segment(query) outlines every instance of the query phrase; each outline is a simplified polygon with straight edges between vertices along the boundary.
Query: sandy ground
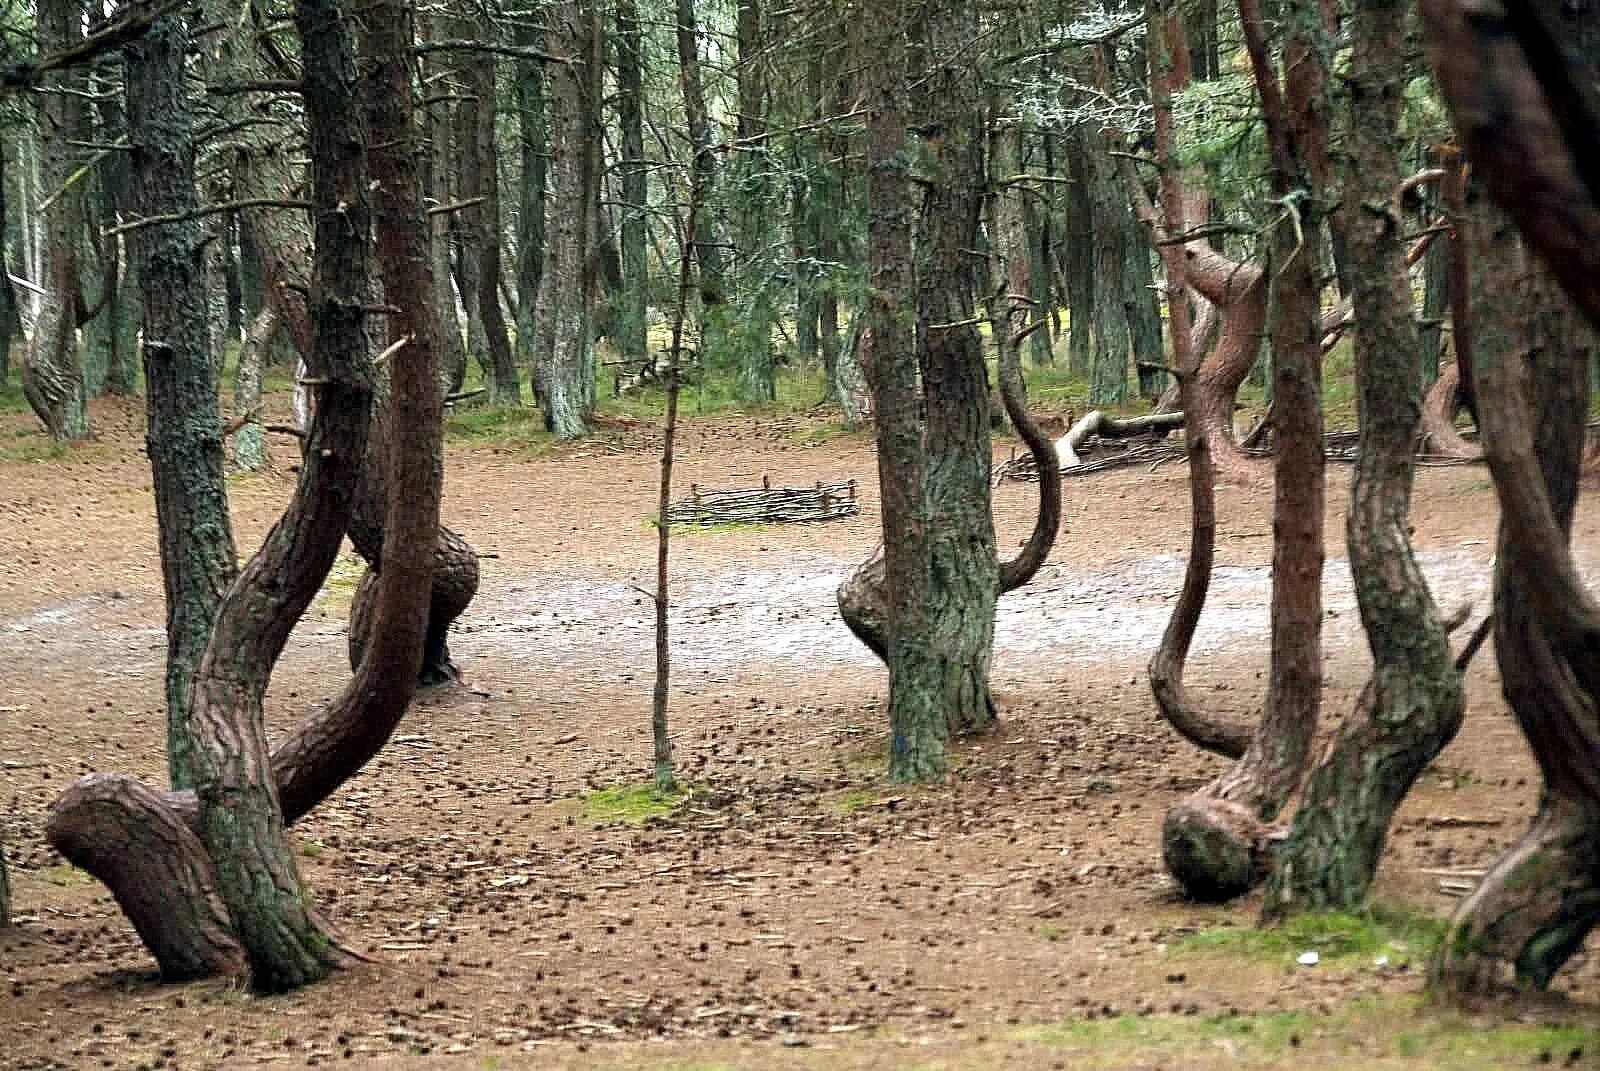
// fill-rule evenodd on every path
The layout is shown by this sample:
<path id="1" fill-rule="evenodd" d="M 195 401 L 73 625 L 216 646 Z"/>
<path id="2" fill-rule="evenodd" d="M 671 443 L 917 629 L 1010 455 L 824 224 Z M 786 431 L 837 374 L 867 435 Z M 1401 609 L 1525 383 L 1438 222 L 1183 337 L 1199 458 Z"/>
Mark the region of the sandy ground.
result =
<path id="1" fill-rule="evenodd" d="M 1187 536 L 1184 468 L 1130 469 L 1067 481 L 1064 530 L 1051 561 L 1030 587 L 1001 600 L 994 674 L 1000 731 L 957 748 L 950 783 L 937 790 L 900 790 L 885 783 L 884 674 L 837 620 L 832 589 L 877 542 L 876 467 L 867 438 L 815 439 L 801 417 L 688 423 L 677 480 L 709 488 L 856 478 L 864 496 L 861 516 L 834 524 L 688 534 L 674 541 L 673 728 L 681 773 L 702 788 L 668 821 L 597 823 L 580 802 L 588 789 L 641 783 L 648 775 L 653 610 L 638 589 L 653 577 L 655 459 L 644 428 L 537 457 L 481 445 L 450 451 L 445 515 L 485 555 L 483 588 L 452 641 L 466 684 L 424 693 L 384 756 L 294 829 L 308 886 L 351 943 L 378 962 L 302 994 L 263 1000 L 218 983 L 166 988 L 106 890 L 60 863 L 39 836 L 43 809 L 74 776 L 100 769 L 163 780 L 161 589 L 140 412 L 105 405 L 94 413 L 103 438 L 61 460 L 0 463 L 0 664 L 0 812 L 22 925 L 0 941 L 0 1067 L 182 1067 L 456 1058 L 465 1066 L 772 1067 L 1039 1066 L 1036 1052 L 1005 1043 L 1029 1025 L 1144 1013 L 1181 1016 L 1316 1009 L 1417 992 L 1414 968 L 1326 969 L 1172 953 L 1174 941 L 1201 928 L 1252 923 L 1256 902 L 1204 909 L 1179 902 L 1160 865 L 1158 828 L 1165 806 L 1221 767 L 1175 738 L 1155 717 L 1143 673 L 1179 585 Z M 1468 724 L 1404 806 L 1379 881 L 1383 900 L 1448 914 L 1437 871 L 1486 864 L 1520 829 L 1532 806 L 1537 773 L 1499 697 L 1491 651 L 1471 669 Z M 1219 566 L 1191 665 L 1190 685 L 1221 709 L 1259 710 L 1266 659 L 1270 493 L 1224 489 Z M 1424 469 L 1414 501 L 1416 540 L 1441 602 L 1486 601 L 1496 502 L 1482 468 Z M 297 632 L 274 680 L 268 712 L 278 732 L 342 685 L 349 582 L 331 584 Z M 1367 662 L 1342 551 L 1346 470 L 1330 476 L 1326 721 L 1349 710 Z M 293 478 L 284 460 L 273 471 L 229 480 L 240 548 L 254 547 L 290 492 Z M 1600 1022 L 1600 967 L 1585 953 L 1561 977 L 1563 1021 Z M 1026 536 L 1035 488 L 1009 481 L 995 491 L 1002 548 Z M 1599 514 L 1582 510 L 1574 536 L 1583 558 L 1600 553 Z M 26 432 L 21 417 L 0 419 L 0 438 Z"/>

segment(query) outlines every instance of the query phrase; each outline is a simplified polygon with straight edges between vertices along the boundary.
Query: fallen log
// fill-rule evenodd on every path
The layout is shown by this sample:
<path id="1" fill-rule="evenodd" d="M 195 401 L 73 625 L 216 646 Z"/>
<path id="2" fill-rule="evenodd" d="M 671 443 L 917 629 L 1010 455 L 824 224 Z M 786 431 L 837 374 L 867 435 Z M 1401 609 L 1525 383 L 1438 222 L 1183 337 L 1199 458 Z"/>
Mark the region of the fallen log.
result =
<path id="1" fill-rule="evenodd" d="M 1143 416 L 1126 418 L 1114 418 L 1099 410 L 1094 410 L 1076 422 L 1055 445 L 1061 469 L 1075 468 L 1084 463 L 1078 452 L 1092 435 L 1108 439 L 1123 439 L 1151 433 L 1165 433 L 1183 427 L 1183 414 L 1179 412 L 1154 413 Z"/>

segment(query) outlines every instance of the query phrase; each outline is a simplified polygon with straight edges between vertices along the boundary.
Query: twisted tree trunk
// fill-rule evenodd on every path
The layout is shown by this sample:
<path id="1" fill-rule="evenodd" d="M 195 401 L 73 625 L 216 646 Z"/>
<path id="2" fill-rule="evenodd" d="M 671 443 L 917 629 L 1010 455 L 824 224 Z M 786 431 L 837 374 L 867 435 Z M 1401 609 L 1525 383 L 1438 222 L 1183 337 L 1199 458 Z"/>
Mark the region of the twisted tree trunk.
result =
<path id="1" fill-rule="evenodd" d="M 1327 77 L 1321 59 L 1322 12 L 1312 0 L 1294 0 L 1287 10 L 1290 37 L 1284 49 L 1282 84 L 1266 49 L 1260 0 L 1239 0 L 1241 21 L 1266 120 L 1275 194 L 1284 200 L 1285 212 L 1274 230 L 1272 279 L 1275 426 L 1274 535 L 1270 680 L 1262 717 L 1247 749 L 1232 769 L 1170 808 L 1163 826 L 1163 854 L 1168 870 L 1191 898 L 1225 900 L 1246 891 L 1267 875 L 1272 847 L 1281 834 L 1269 825 L 1300 780 L 1306 765 L 1320 701 L 1321 671 L 1320 643 L 1324 467 L 1321 420 L 1321 315 L 1317 275 L 1322 233 L 1321 158 L 1327 133 L 1321 112 Z"/>
<path id="2" fill-rule="evenodd" d="M 1586 369 L 1600 321 L 1600 176 L 1595 173 L 1597 106 L 1590 57 L 1597 28 L 1593 11 L 1573 8 L 1558 13 L 1543 5 L 1469 12 L 1453 0 L 1427 0 L 1423 5 L 1438 82 L 1478 173 L 1550 271 L 1534 266 L 1505 232 L 1475 246 L 1503 255 L 1501 303 L 1510 283 L 1511 319 L 1519 334 L 1474 333 L 1470 350 L 1484 452 L 1494 478 L 1502 512 L 1495 575 L 1495 638 L 1503 691 L 1537 759 L 1544 782 L 1537 813 L 1529 830 L 1507 850 L 1459 910 L 1430 970 L 1433 987 L 1456 997 L 1491 993 L 1507 981 L 1544 988 L 1600 918 L 1600 676 L 1593 653 L 1600 644 L 1600 605 L 1583 585 L 1568 545 L 1576 500 L 1588 399 Z M 1564 288 L 1571 303 L 1558 298 L 1549 274 Z M 1580 327 L 1570 309 L 1575 305 L 1589 323 Z M 1582 55 L 1569 51 L 1573 39 L 1586 45 Z"/>
<path id="3" fill-rule="evenodd" d="M 196 688 L 197 793 L 160 793 L 118 775 L 96 775 L 73 786 L 52 809 L 47 834 L 64 855 L 108 883 L 169 978 L 239 971 L 247 960 L 257 988 L 281 990 L 316 978 L 342 957 L 302 891 L 281 831 L 355 772 L 383 745 L 409 703 L 420 665 L 439 495 L 441 404 L 424 220 L 410 115 L 408 8 L 376 0 L 367 9 L 370 118 L 384 211 L 380 217 L 385 290 L 404 304 L 391 329 L 407 342 L 394 352 L 389 515 L 372 648 L 343 694 L 303 724 L 267 760 L 259 714 L 261 689 L 299 611 L 312 599 L 342 537 L 362 460 L 370 402 L 362 321 L 367 282 L 364 123 L 354 104 L 354 56 L 336 5 L 308 0 L 296 12 L 303 39 L 318 207 L 315 376 L 320 396 L 296 499 L 224 602 Z"/>
<path id="4" fill-rule="evenodd" d="M 1423 769 L 1456 734 L 1465 711 L 1460 673 L 1452 658 L 1447 631 L 1412 551 L 1408 516 L 1420 406 L 1419 349 L 1398 197 L 1400 170 L 1397 152 L 1399 115 L 1405 79 L 1393 42 L 1405 31 L 1405 10 L 1390 0 L 1360 0 L 1351 23 L 1354 49 L 1348 81 L 1350 116 L 1344 183 L 1350 215 L 1340 220 L 1356 313 L 1354 341 L 1361 432 L 1347 525 L 1349 557 L 1360 612 L 1373 657 L 1372 677 L 1311 778 L 1265 892 L 1264 913 L 1269 920 L 1304 910 L 1353 910 L 1365 903 L 1394 813 Z"/>

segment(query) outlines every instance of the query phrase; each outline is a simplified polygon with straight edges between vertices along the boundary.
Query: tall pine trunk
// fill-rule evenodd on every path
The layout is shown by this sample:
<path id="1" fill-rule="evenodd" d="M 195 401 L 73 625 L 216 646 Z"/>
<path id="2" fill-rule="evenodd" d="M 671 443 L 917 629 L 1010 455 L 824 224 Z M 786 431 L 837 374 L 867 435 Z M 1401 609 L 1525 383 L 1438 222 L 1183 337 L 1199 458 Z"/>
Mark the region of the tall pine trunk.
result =
<path id="1" fill-rule="evenodd" d="M 69 184 L 76 168 L 78 151 L 71 142 L 84 140 L 85 128 L 82 75 L 69 68 L 44 74 L 38 98 L 38 139 L 41 178 L 48 204 L 43 210 L 45 248 L 43 285 L 47 292 L 41 299 L 24 357 L 22 383 L 26 399 L 47 430 L 56 440 L 80 439 L 89 434 L 86 394 L 76 332 L 79 295 L 79 243 L 84 221 L 84 195 L 80 184 Z M 41 51 L 63 50 L 82 38 L 82 8 L 75 0 L 43 0 L 36 15 Z"/>
<path id="2" fill-rule="evenodd" d="M 616 14 L 617 102 L 620 133 L 621 168 L 620 249 L 622 284 L 614 340 L 620 356 L 626 365 L 642 366 L 647 362 L 648 250 L 647 246 L 648 192 L 648 164 L 644 157 L 643 120 L 643 45 L 637 0 L 618 0 Z"/>

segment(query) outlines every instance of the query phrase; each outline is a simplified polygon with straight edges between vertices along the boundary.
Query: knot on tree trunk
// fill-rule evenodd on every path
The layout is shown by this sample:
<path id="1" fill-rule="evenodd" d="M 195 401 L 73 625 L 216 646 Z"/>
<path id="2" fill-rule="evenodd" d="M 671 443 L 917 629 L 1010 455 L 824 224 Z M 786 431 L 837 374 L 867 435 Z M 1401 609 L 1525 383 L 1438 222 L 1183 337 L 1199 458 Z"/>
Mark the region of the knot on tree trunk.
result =
<path id="1" fill-rule="evenodd" d="M 1281 826 L 1261 821 L 1248 807 L 1233 801 L 1197 795 L 1184 799 L 1169 810 L 1163 826 L 1163 856 L 1168 871 L 1179 884 L 1188 899 L 1210 903 L 1225 902 L 1250 891 L 1271 869 L 1273 850 L 1285 833 Z"/>

